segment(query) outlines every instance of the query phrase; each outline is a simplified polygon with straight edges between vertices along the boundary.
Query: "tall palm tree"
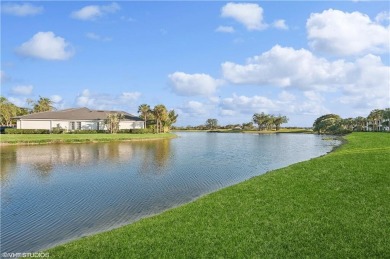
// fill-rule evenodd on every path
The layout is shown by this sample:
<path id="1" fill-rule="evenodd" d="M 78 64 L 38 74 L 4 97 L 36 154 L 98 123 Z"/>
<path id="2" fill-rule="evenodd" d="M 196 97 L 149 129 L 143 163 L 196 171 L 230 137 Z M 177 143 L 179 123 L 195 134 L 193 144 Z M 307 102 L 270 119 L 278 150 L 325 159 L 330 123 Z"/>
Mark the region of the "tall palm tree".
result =
<path id="1" fill-rule="evenodd" d="M 144 121 L 144 127 L 146 130 L 147 125 L 146 124 L 148 115 L 149 115 L 151 111 L 150 106 L 146 104 L 143 104 L 138 107 L 138 112 L 140 115 L 142 119 L 143 117 Z"/>
<path id="2" fill-rule="evenodd" d="M 168 117 L 168 113 L 166 108 L 164 105 L 160 104 L 161 105 L 156 105 L 153 110 L 153 114 L 156 120 L 156 133 L 164 132 L 163 131 L 163 120 L 164 122 L 166 121 Z"/>

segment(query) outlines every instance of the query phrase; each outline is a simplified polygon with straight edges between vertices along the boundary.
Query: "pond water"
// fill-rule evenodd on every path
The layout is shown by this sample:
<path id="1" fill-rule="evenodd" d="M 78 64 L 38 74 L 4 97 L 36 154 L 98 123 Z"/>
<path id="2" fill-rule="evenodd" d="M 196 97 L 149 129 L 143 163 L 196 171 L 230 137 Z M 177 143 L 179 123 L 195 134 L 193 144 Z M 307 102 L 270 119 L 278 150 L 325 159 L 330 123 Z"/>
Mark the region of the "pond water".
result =
<path id="1" fill-rule="evenodd" d="M 121 226 L 135 221 L 143 217 L 154 214 L 190 201 L 200 196 L 264 173 L 268 171 L 325 154 L 341 143 L 336 140 L 324 140 L 321 136 L 302 134 L 276 134 L 268 135 L 246 134 L 190 133 L 178 132 L 179 138 L 150 141 L 82 144 L 72 144 L 25 146 L 1 146 L 1 252 L 34 252 L 87 235 Z"/>

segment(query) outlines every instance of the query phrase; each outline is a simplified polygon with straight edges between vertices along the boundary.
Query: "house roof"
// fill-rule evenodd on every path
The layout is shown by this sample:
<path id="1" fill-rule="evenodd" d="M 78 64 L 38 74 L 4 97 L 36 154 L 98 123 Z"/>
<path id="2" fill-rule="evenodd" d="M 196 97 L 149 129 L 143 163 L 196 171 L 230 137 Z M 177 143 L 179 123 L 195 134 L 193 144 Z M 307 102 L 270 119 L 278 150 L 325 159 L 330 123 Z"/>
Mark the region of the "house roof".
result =
<path id="1" fill-rule="evenodd" d="M 57 120 L 102 120 L 106 119 L 108 114 L 116 113 L 120 113 L 124 115 L 123 120 L 142 121 L 142 119 L 138 117 L 123 111 L 118 111 L 96 110 L 91 110 L 85 107 L 81 108 L 72 108 L 63 110 L 53 111 L 42 112 L 29 114 L 27 115 L 14 117 L 15 119 L 28 120 L 50 119 Z"/>

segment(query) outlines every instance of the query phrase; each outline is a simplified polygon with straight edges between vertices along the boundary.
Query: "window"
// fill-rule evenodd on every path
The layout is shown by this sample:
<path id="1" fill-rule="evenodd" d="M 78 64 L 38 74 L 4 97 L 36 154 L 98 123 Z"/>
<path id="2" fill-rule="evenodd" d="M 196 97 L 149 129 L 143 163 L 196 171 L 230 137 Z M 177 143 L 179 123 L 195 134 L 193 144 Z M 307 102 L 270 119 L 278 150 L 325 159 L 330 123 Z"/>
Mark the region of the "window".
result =
<path id="1" fill-rule="evenodd" d="M 99 120 L 96 124 L 96 130 L 100 130 L 99 126 L 100 124 L 100 123 Z"/>
<path id="2" fill-rule="evenodd" d="M 75 122 L 70 122 L 70 130 L 75 130 Z"/>
<path id="3" fill-rule="evenodd" d="M 81 130 L 81 122 L 77 122 L 77 129 L 80 130 Z"/>

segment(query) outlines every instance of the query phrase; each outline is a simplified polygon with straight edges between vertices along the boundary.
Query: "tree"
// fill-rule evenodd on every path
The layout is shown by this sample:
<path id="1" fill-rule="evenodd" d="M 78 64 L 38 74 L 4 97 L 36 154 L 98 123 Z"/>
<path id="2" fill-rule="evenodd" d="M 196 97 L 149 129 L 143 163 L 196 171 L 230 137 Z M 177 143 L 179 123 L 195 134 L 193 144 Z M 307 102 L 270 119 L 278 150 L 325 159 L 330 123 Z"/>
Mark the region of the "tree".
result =
<path id="1" fill-rule="evenodd" d="M 390 108 L 387 108 L 383 110 L 383 120 L 387 120 L 381 124 L 383 124 L 387 125 L 388 129 L 389 132 L 390 130 Z"/>
<path id="2" fill-rule="evenodd" d="M 359 131 L 363 131 L 365 128 L 366 122 L 367 124 L 367 119 L 363 117 L 359 116 L 360 117 L 357 117 L 353 119 L 354 123 L 354 130 Z"/>
<path id="3" fill-rule="evenodd" d="M 105 123 L 107 127 L 111 134 L 112 133 L 117 133 L 119 130 L 119 126 L 120 122 L 124 117 L 124 115 L 120 113 L 109 113 L 106 118 Z"/>
<path id="4" fill-rule="evenodd" d="M 155 106 L 152 112 L 155 118 L 156 122 L 156 133 L 159 133 L 164 131 L 163 128 L 163 122 L 165 122 L 168 118 L 168 114 L 167 110 L 165 106 L 161 104 Z"/>
<path id="5" fill-rule="evenodd" d="M 206 123 L 206 127 L 209 129 L 213 129 L 218 127 L 218 121 L 217 119 L 213 119 L 209 118 L 211 119 L 207 119 Z"/>
<path id="6" fill-rule="evenodd" d="M 374 131 L 379 131 L 379 123 L 381 119 L 382 121 L 384 110 L 376 109 L 374 110 L 372 110 L 367 118 L 369 122 L 371 122 L 373 132 Z"/>
<path id="7" fill-rule="evenodd" d="M 176 123 L 178 117 L 178 113 L 177 115 L 174 110 L 170 110 L 172 111 L 169 111 L 167 120 L 164 122 L 164 126 L 165 126 L 170 130 L 173 124 Z"/>
<path id="8" fill-rule="evenodd" d="M 39 100 L 37 101 L 36 101 L 29 99 L 27 101 L 31 106 L 32 104 L 32 112 L 35 113 L 40 112 L 51 111 L 55 110 L 55 106 L 54 108 L 53 103 L 49 98 L 39 96 Z"/>
<path id="9" fill-rule="evenodd" d="M 11 126 L 12 124 L 12 117 L 13 117 L 17 116 L 20 111 L 20 108 L 15 105 L 7 100 L 5 97 L 0 96 L 0 115 L 1 125 Z"/>
<path id="10" fill-rule="evenodd" d="M 141 104 L 143 105 L 140 105 L 138 109 L 138 113 L 140 114 L 140 117 L 144 119 L 144 127 L 146 130 L 147 126 L 146 124 L 147 120 L 147 117 L 148 119 L 149 115 L 151 112 L 150 106 L 146 104 Z"/>
<path id="11" fill-rule="evenodd" d="M 287 123 L 288 122 L 288 118 L 285 116 L 278 115 L 278 117 L 277 115 L 274 119 L 274 122 L 276 130 L 277 132 L 280 128 L 280 125 L 284 123 Z"/>
<path id="12" fill-rule="evenodd" d="M 335 133 L 339 125 L 340 120 L 341 122 L 341 118 L 339 115 L 333 114 L 326 114 L 316 119 L 314 123 L 313 124 L 313 130 L 318 132 L 318 134 L 329 133 Z"/>

